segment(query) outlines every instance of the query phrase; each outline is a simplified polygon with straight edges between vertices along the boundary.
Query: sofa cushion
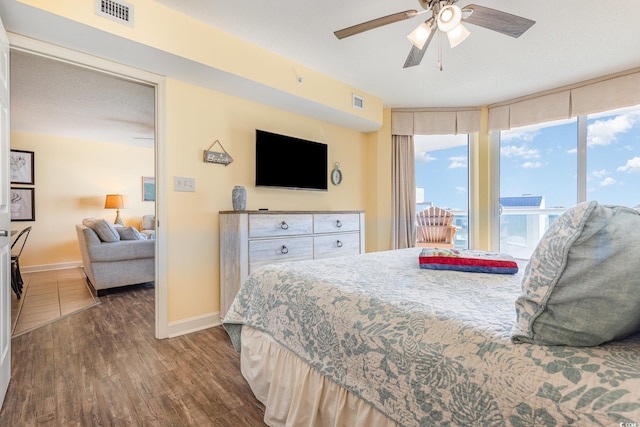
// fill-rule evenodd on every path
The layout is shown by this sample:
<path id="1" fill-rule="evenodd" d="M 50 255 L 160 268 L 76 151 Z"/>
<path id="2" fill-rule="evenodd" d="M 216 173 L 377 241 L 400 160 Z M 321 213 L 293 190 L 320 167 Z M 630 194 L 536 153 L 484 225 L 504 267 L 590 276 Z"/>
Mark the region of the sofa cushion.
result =
<path id="1" fill-rule="evenodd" d="M 146 240 L 146 236 L 138 231 L 135 227 L 131 226 L 124 227 L 117 227 L 116 229 L 120 237 L 120 240 Z"/>
<path id="2" fill-rule="evenodd" d="M 593 201 L 579 204 L 566 212 L 553 222 L 534 251 L 526 268 L 522 284 L 522 293 L 516 302 L 517 321 L 512 339 L 516 343 L 524 342 L 547 345 L 594 346 L 610 341 L 623 338 L 640 330 L 640 281 L 637 264 L 640 257 L 640 212 L 627 207 L 601 205 Z"/>
<path id="3" fill-rule="evenodd" d="M 82 223 L 85 226 L 94 230 L 102 242 L 116 242 L 120 240 L 120 235 L 116 229 L 117 228 L 104 219 L 96 218 L 85 218 Z"/>
<path id="4" fill-rule="evenodd" d="M 103 243 L 95 245 L 91 245 L 87 247 L 87 252 L 91 263 L 121 261 L 128 261 L 147 258 L 154 258 L 155 254 L 155 240 L 127 240 L 125 241 L 120 241 L 114 244 L 109 244 Z"/>
<path id="5" fill-rule="evenodd" d="M 141 230 L 155 230 L 155 215 L 144 215 L 142 218 L 141 226 Z"/>

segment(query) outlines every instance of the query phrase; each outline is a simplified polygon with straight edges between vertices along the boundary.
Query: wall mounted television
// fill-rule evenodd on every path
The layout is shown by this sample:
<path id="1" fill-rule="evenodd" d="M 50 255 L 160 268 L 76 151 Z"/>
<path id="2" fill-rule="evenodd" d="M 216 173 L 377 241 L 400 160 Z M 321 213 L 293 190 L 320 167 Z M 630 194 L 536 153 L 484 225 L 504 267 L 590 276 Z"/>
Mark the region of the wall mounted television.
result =
<path id="1" fill-rule="evenodd" d="M 255 149 L 255 187 L 273 187 L 290 189 L 328 191 L 328 148 L 327 144 L 307 140 L 256 129 Z"/>

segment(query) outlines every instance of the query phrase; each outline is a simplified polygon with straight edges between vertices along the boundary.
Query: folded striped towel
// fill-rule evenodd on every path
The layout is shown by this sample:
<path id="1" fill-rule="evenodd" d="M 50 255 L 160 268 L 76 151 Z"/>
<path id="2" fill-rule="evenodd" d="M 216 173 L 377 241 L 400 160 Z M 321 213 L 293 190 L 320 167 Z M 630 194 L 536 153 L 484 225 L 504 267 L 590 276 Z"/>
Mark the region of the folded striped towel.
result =
<path id="1" fill-rule="evenodd" d="M 424 248 L 419 255 L 419 268 L 439 270 L 449 270 L 469 272 L 506 274 L 516 274 L 518 271 L 518 265 L 516 261 L 512 256 L 505 254 L 492 252 L 460 249 L 428 248 Z"/>

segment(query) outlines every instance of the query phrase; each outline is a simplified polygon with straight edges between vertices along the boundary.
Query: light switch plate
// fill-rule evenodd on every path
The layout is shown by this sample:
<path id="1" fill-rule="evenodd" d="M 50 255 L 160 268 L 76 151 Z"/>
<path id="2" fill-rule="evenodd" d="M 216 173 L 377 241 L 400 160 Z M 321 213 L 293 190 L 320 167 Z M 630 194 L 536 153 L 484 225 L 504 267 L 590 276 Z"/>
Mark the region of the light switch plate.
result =
<path id="1" fill-rule="evenodd" d="M 185 177 L 174 176 L 174 191 L 185 192 L 195 192 L 195 178 Z"/>

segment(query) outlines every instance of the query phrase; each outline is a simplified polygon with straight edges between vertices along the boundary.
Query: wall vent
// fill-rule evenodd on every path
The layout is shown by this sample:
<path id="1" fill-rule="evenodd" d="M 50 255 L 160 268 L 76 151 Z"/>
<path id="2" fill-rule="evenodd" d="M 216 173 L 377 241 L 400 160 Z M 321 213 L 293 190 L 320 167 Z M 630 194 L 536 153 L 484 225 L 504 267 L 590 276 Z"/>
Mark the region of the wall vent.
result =
<path id="1" fill-rule="evenodd" d="M 133 6 L 126 2 L 118 0 L 119 1 L 111 0 L 95 0 L 95 14 L 106 17 L 117 22 L 133 27 L 134 22 L 133 19 Z"/>
<path id="2" fill-rule="evenodd" d="M 352 97 L 352 106 L 357 109 L 362 110 L 364 109 L 364 99 L 361 97 L 355 94 L 353 94 Z"/>

